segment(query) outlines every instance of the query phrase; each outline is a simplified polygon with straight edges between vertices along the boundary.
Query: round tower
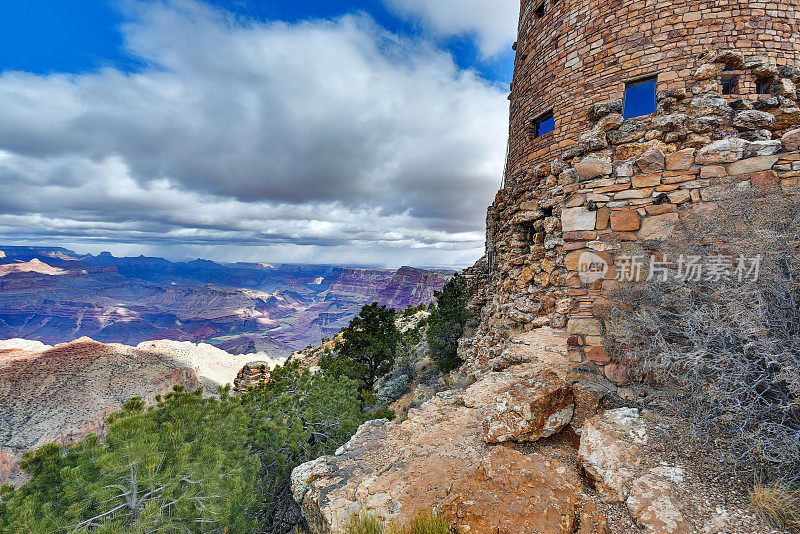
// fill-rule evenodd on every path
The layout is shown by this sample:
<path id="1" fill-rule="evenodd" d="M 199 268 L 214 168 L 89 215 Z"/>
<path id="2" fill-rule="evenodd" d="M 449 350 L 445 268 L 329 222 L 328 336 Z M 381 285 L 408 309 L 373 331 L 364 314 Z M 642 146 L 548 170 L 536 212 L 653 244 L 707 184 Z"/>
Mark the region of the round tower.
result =
<path id="1" fill-rule="evenodd" d="M 738 0 L 522 0 L 515 64 L 515 73 L 510 95 L 510 129 L 509 152 L 506 170 L 506 183 L 514 182 L 524 168 L 546 162 L 579 145 L 580 135 L 592 125 L 587 110 L 592 103 L 625 99 L 626 87 L 630 90 L 638 82 L 655 79 L 655 92 L 682 87 L 698 66 L 698 57 L 705 51 L 734 50 L 746 56 L 759 56 L 778 66 L 800 64 L 800 7 L 795 0 L 774 0 L 767 2 Z M 729 98 L 766 91 L 763 83 L 772 77 L 770 71 L 742 74 L 732 68 L 721 75 L 721 81 L 735 79 Z"/>
<path id="2" fill-rule="evenodd" d="M 615 368 L 603 348 L 607 296 L 619 283 L 625 271 L 620 250 L 637 246 L 656 253 L 670 240 L 677 225 L 693 208 L 712 207 L 740 191 L 800 194 L 800 7 L 795 0 L 754 1 L 746 0 L 602 0 L 522 0 L 514 79 L 511 89 L 509 150 L 504 183 L 487 215 L 487 259 L 477 302 L 483 306 L 476 336 L 465 343 L 464 356 L 478 368 L 499 357 L 508 334 L 544 326 L 568 329 L 570 361 L 599 366 L 609 376 Z"/>

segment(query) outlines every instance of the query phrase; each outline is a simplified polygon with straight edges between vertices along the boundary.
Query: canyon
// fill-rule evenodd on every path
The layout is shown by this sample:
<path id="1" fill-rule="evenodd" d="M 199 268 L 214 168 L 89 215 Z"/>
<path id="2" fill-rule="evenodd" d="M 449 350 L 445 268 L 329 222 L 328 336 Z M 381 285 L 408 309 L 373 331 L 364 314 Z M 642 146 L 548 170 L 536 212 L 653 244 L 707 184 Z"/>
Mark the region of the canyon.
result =
<path id="1" fill-rule="evenodd" d="M 453 272 L 446 270 L 426 270 L 407 267 L 392 269 L 293 264 L 243 263 L 223 264 L 201 259 L 187 262 L 176 262 L 150 257 L 117 258 L 108 253 L 84 256 L 62 248 L 0 246 L 0 339 L 21 338 L 50 344 L 65 343 L 85 336 L 101 342 L 136 345 L 145 341 L 161 339 L 208 343 L 234 354 L 266 352 L 276 357 L 285 357 L 295 350 L 317 344 L 336 333 L 366 304 L 376 302 L 398 309 L 432 302 L 434 291 L 441 288 Z"/>

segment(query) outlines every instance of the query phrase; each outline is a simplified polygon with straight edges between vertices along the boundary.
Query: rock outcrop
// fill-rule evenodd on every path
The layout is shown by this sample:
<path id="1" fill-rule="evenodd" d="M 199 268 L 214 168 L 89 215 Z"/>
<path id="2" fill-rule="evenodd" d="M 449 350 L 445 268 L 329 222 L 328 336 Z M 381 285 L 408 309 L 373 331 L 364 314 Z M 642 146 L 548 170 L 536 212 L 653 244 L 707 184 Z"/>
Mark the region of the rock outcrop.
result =
<path id="1" fill-rule="evenodd" d="M 573 407 L 574 402 L 570 388 L 556 370 L 566 368 L 566 351 L 546 350 L 531 334 L 517 339 L 514 359 L 524 363 L 507 366 L 503 371 L 486 371 L 465 391 L 444 391 L 417 409 L 409 409 L 407 420 L 397 423 L 381 420 L 365 423 L 351 440 L 332 456 L 320 458 L 296 468 L 292 475 L 292 491 L 314 533 L 340 533 L 354 514 L 367 510 L 382 520 L 408 521 L 419 509 L 438 508 L 466 532 L 551 533 L 608 533 L 607 523 L 584 491 L 577 471 L 552 451 L 523 452 L 504 444 L 496 445 L 484 441 L 484 429 L 502 429 L 508 439 L 543 437 L 567 418 L 551 417 Z M 547 421 L 560 421 L 547 431 Z M 543 335 L 560 336 L 555 332 L 542 331 Z M 539 391 L 539 385 L 545 385 L 547 393 Z"/>
<path id="2" fill-rule="evenodd" d="M 268 383 L 270 379 L 270 371 L 272 367 L 268 362 L 256 361 L 247 364 L 241 369 L 234 380 L 233 389 L 235 393 L 246 393 L 249 388 Z"/>
<path id="3" fill-rule="evenodd" d="M 484 403 L 500 385 L 490 376 L 470 387 L 463 396 L 452 393 L 442 393 L 418 409 L 411 409 L 407 420 L 397 424 L 382 420 L 365 423 L 351 440 L 333 456 L 318 459 L 294 469 L 291 489 L 314 533 L 341 533 L 353 515 L 367 510 L 382 520 L 408 521 L 420 509 L 437 507 L 444 511 L 452 522 L 473 533 L 491 532 L 492 527 L 508 533 L 540 532 L 573 533 L 579 523 L 582 533 L 607 532 L 605 521 L 582 492 L 580 480 L 575 472 L 557 459 L 540 454 L 526 455 L 501 445 L 489 446 L 481 440 L 480 428 L 488 406 Z M 464 405 L 468 398 L 481 404 Z"/>
<path id="4" fill-rule="evenodd" d="M 507 441 L 530 442 L 553 435 L 570 423 L 574 414 L 575 406 L 575 398 L 571 388 L 565 381 L 552 372 L 541 372 L 530 378 L 514 383 L 508 390 L 496 396 L 483 423 L 482 439 L 489 443 L 499 443 Z"/>

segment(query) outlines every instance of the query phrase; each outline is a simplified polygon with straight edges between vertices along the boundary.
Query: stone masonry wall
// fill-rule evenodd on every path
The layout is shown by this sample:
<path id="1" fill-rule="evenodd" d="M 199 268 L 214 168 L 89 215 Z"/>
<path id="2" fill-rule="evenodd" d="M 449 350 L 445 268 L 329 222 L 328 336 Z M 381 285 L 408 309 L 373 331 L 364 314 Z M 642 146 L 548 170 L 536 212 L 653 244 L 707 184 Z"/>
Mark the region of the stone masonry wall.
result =
<path id="1" fill-rule="evenodd" d="M 512 333 L 546 325 L 569 328 L 569 358 L 579 366 L 593 366 L 618 386 L 626 382 L 624 370 L 609 360 L 602 348 L 604 293 L 616 285 L 615 252 L 627 242 L 654 248 L 668 238 L 683 213 L 693 206 L 723 201 L 737 190 L 781 191 L 788 195 L 800 195 L 800 63 L 775 65 L 769 58 L 733 50 L 700 53 L 686 61 L 698 66 L 657 95 L 658 113 L 633 119 L 622 119 L 620 99 L 597 102 L 581 110 L 587 127 L 580 132 L 578 146 L 562 151 L 552 146 L 550 160 L 526 167 L 498 193 L 487 218 L 487 242 L 493 262 L 478 299 L 482 305 L 476 334 L 461 344 L 468 368 L 481 369 L 502 350 L 504 340 Z M 767 94 L 744 93 L 730 96 L 721 95 L 720 76 L 729 72 L 764 81 Z M 579 275 L 579 259 L 586 253 L 594 253 L 611 267 L 604 277 L 586 284 Z"/>
<path id="2" fill-rule="evenodd" d="M 776 65 L 800 64 L 800 4 L 795 0 L 543 0 L 522 0 L 514 75 L 510 96 L 510 141 L 505 183 L 524 179 L 529 167 L 548 162 L 565 151 L 579 146 L 579 136 L 593 125 L 585 110 L 594 103 L 621 98 L 625 82 L 657 74 L 658 91 L 681 89 L 699 66 L 698 55 L 707 50 L 736 50 L 747 56 L 759 56 Z M 757 81 L 772 79 L 773 73 L 769 70 L 749 69 L 740 79 L 740 91 L 744 94 L 755 94 Z M 556 131 L 532 139 L 531 120 L 551 109 L 554 114 Z M 543 5 L 543 17 L 536 13 Z"/>

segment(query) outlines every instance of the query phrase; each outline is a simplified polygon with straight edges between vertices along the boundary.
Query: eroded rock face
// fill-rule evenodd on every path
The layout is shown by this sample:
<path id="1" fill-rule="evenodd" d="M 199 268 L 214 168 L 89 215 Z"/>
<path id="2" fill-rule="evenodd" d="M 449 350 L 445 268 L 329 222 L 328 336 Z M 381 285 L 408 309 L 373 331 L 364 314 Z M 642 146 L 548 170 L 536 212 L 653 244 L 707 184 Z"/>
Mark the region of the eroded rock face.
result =
<path id="1" fill-rule="evenodd" d="M 481 439 L 481 427 L 496 397 L 517 382 L 533 379 L 541 370 L 541 364 L 529 363 L 486 374 L 462 394 L 445 391 L 418 409 L 409 410 L 408 419 L 398 424 L 382 420 L 365 423 L 351 440 L 334 455 L 303 464 L 292 472 L 292 488 L 295 499 L 300 503 L 312 533 L 341 533 L 352 515 L 365 510 L 384 521 L 394 520 L 407 521 L 420 509 L 437 507 L 443 510 L 451 521 L 469 532 L 483 533 L 499 527 L 501 532 L 594 533 L 608 532 L 605 520 L 597 513 L 583 492 L 576 470 L 544 454 L 524 454 L 500 445 L 490 446 Z"/>
<path id="2" fill-rule="evenodd" d="M 641 465 L 642 460 L 639 454 L 640 447 L 647 442 L 647 430 L 636 409 L 628 408 L 620 408 L 599 414 L 588 420 L 582 430 L 579 452 L 579 459 L 582 468 L 595 487 L 603 502 L 615 502 L 624 501 L 628 493 L 627 485 L 637 474 L 636 468 Z"/>
<path id="3" fill-rule="evenodd" d="M 483 423 L 482 439 L 489 443 L 501 443 L 507 441 L 523 442 L 532 441 L 551 436 L 571 422 L 575 409 L 575 398 L 569 385 L 553 372 L 540 372 L 532 378 L 515 383 L 506 391 L 496 396 L 489 414 Z"/>
<path id="4" fill-rule="evenodd" d="M 247 363 L 238 373 L 234 381 L 234 391 L 237 393 L 246 393 L 249 388 L 268 383 L 270 379 L 270 372 L 271 366 L 268 362 L 260 361 Z"/>

